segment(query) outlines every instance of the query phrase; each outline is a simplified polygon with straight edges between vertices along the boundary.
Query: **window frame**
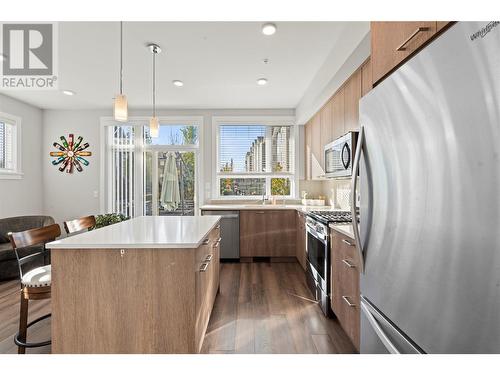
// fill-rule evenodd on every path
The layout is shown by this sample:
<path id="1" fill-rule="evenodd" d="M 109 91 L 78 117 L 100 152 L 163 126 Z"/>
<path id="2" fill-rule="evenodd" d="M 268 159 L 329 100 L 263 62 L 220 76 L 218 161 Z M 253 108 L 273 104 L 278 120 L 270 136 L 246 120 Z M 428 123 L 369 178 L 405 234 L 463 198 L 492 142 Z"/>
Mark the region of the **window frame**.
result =
<path id="1" fill-rule="evenodd" d="M 298 161 L 299 147 L 299 140 L 298 127 L 293 116 L 212 116 L 212 139 L 214 147 L 212 147 L 212 194 L 213 199 L 222 200 L 261 200 L 263 196 L 239 196 L 235 195 L 231 196 L 221 195 L 220 190 L 220 180 L 223 178 L 264 178 L 265 182 L 266 196 L 271 196 L 271 178 L 289 178 L 291 183 L 290 191 L 290 195 L 284 196 L 279 195 L 274 197 L 281 199 L 296 199 L 298 195 L 298 179 L 299 165 Z M 219 171 L 220 161 L 219 155 L 220 141 L 220 126 L 224 125 L 241 126 L 257 125 L 270 126 L 289 126 L 292 128 L 291 135 L 292 162 L 290 163 L 291 171 L 279 173 L 269 172 L 272 160 L 267 161 L 267 154 L 266 157 L 266 172 L 245 172 L 223 173 Z M 266 140 L 270 132 L 266 131 Z M 269 152 L 270 148 L 265 151 Z"/>
<path id="2" fill-rule="evenodd" d="M 2 112 L 0 112 L 0 122 L 7 123 L 13 126 L 14 130 L 14 138 L 13 147 L 14 149 L 12 153 L 13 163 L 15 165 L 15 169 L 10 169 L 0 168 L 0 179 L 23 179 L 22 165 L 21 160 L 22 162 L 22 145 L 21 141 L 22 135 L 22 119 L 17 116 Z"/>
<path id="3" fill-rule="evenodd" d="M 143 216 L 145 200 L 144 191 L 144 181 L 145 177 L 144 166 L 144 156 L 145 152 L 150 152 L 155 153 L 169 151 L 191 151 L 195 153 L 196 162 L 195 169 L 195 204 L 194 211 L 196 216 L 198 215 L 202 189 L 201 172 L 200 165 L 203 153 L 203 116 L 158 116 L 160 125 L 179 125 L 196 126 L 198 129 L 198 145 L 148 145 L 144 143 L 144 128 L 148 126 L 150 117 L 142 116 L 129 117 L 127 122 L 116 122 L 113 117 L 100 117 L 101 126 L 100 133 L 100 151 L 102 156 L 100 159 L 100 212 L 108 212 L 112 201 L 112 192 L 108 182 L 107 173 L 110 167 L 110 161 L 107 153 L 108 147 L 107 129 L 111 126 L 134 126 L 136 133 L 141 135 L 137 138 L 134 146 L 136 171 L 134 185 L 135 192 L 134 201 L 142 203 L 134 207 L 134 217 Z"/>

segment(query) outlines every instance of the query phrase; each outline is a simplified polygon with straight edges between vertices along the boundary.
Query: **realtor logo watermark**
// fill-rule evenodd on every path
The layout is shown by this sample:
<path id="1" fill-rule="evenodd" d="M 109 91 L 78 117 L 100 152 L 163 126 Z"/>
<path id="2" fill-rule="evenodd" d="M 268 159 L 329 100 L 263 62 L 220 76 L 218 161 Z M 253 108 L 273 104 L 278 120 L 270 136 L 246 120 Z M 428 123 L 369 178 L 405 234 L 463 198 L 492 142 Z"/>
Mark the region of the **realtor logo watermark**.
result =
<path id="1" fill-rule="evenodd" d="M 3 23 L 1 28 L 2 34 L 0 39 L 2 44 L 0 49 L 2 64 L 1 62 L 0 88 L 6 89 L 41 90 L 46 90 L 57 89 L 58 84 L 57 67 L 57 24 L 53 23 Z"/>

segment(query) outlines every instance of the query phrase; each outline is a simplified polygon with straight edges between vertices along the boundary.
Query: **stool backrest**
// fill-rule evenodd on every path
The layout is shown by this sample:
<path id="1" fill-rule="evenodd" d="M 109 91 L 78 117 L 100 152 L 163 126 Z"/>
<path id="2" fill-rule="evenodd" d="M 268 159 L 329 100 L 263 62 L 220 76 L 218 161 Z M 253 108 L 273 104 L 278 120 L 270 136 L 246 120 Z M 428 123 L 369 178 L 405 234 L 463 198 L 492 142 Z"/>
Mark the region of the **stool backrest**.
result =
<path id="1" fill-rule="evenodd" d="M 65 221 L 64 223 L 64 227 L 67 234 L 78 232 L 83 230 L 87 230 L 95 226 L 96 222 L 95 217 L 93 216 L 88 216 L 69 221 Z"/>
<path id="2" fill-rule="evenodd" d="M 45 257 L 46 253 L 45 248 L 46 243 L 54 240 L 62 234 L 58 224 L 53 224 L 48 226 L 28 230 L 20 232 L 8 233 L 8 236 L 15 251 L 21 278 L 23 274 L 22 266 L 37 257 L 41 256 Z M 21 257 L 18 250 L 25 247 L 40 245 L 42 250 L 22 257 Z"/>

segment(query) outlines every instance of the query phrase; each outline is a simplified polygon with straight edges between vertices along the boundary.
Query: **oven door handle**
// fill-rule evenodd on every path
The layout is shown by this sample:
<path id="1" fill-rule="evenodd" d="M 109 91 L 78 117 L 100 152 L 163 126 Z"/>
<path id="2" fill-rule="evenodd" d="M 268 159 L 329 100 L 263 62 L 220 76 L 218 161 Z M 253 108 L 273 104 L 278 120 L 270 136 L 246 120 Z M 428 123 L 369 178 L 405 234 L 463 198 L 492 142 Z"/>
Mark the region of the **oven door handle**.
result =
<path id="1" fill-rule="evenodd" d="M 310 234 L 315 238 L 323 243 L 327 243 L 326 235 L 322 234 L 319 233 L 309 226 L 306 226 L 306 231 Z"/>

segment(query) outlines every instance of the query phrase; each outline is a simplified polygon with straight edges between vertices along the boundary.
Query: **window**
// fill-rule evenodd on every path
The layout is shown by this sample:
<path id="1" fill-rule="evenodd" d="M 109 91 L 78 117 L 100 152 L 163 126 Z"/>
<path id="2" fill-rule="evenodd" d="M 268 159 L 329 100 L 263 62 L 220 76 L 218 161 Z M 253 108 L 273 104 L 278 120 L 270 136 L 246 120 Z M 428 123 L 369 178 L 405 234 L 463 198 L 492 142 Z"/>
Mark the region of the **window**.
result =
<path id="1" fill-rule="evenodd" d="M 20 119 L 14 116 L 2 113 L 0 113 L 0 178 L 20 178 L 22 175 L 20 168 Z"/>
<path id="2" fill-rule="evenodd" d="M 295 174 L 294 143 L 294 135 L 295 127 L 288 121 L 279 122 L 275 120 L 271 122 L 265 121 L 248 122 L 243 119 L 239 121 L 230 121 L 222 119 L 215 120 L 216 128 L 217 153 L 216 188 L 218 198 L 243 198 L 267 195 L 290 197 L 294 195 Z"/>
<path id="3" fill-rule="evenodd" d="M 104 182 L 102 187 L 104 199 L 101 203 L 106 212 L 115 212 L 130 216 L 153 215 L 192 215 L 196 214 L 199 140 L 202 120 L 198 118 L 181 118 L 176 119 L 160 118 L 159 138 L 151 138 L 147 119 L 131 119 L 127 124 L 120 124 L 108 119 L 103 119 L 106 150 L 102 174 Z"/>

